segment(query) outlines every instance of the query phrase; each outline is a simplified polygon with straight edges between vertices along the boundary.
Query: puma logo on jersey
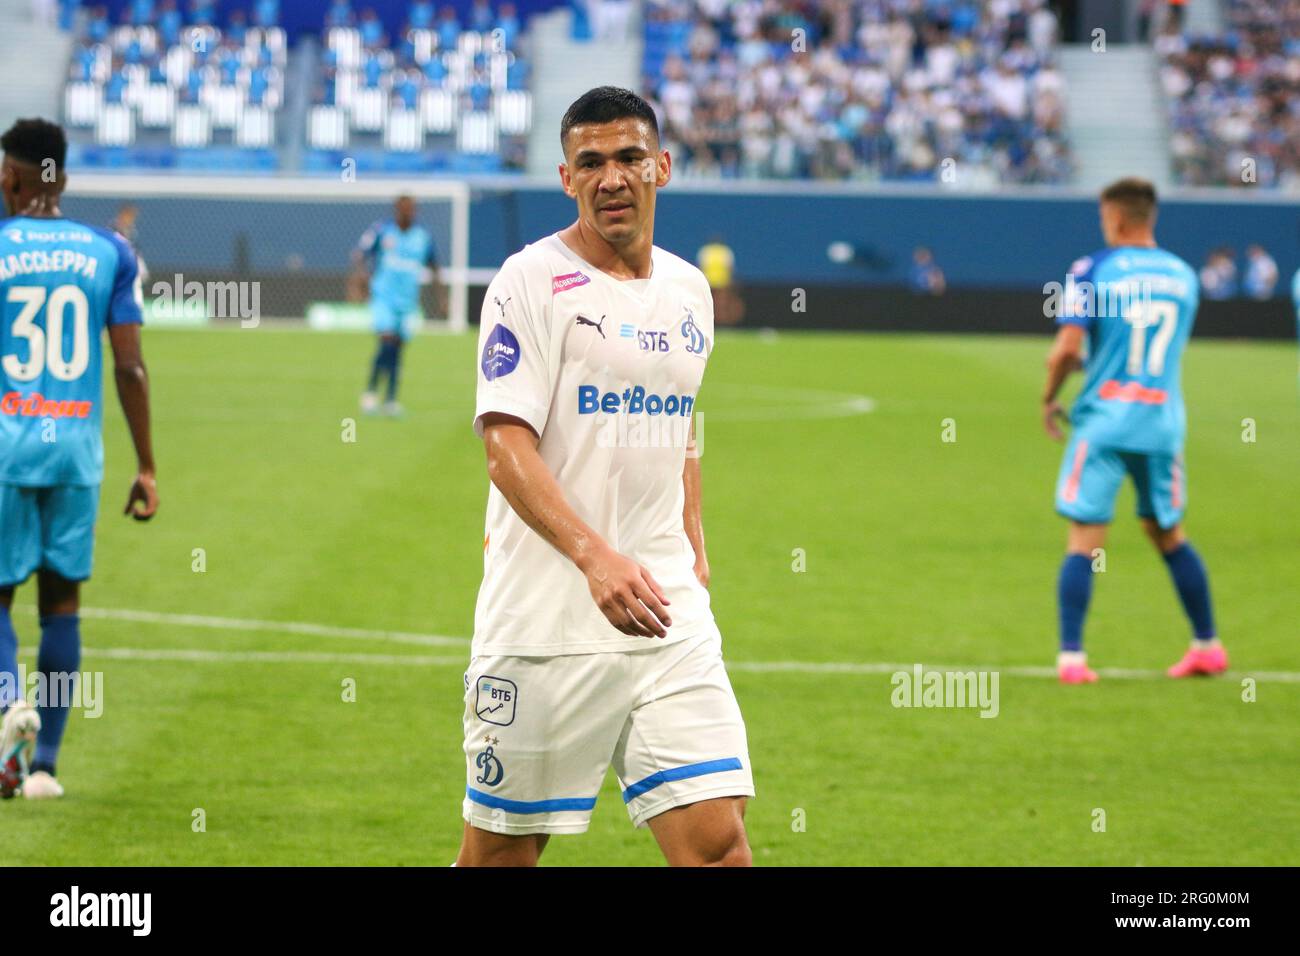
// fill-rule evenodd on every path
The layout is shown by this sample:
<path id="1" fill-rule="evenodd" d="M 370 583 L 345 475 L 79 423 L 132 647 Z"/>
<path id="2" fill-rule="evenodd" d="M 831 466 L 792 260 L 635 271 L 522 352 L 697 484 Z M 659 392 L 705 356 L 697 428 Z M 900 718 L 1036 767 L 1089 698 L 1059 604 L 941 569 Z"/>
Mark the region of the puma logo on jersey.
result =
<path id="1" fill-rule="evenodd" d="M 497 297 L 494 296 L 494 301 L 500 311 L 503 320 L 505 316 L 505 310 L 512 297 L 508 297 L 504 302 Z"/>
<path id="2" fill-rule="evenodd" d="M 595 328 L 603 340 L 605 337 L 602 326 L 606 316 L 602 315 L 599 323 L 581 315 L 576 316 L 576 323 L 579 325 L 586 325 Z"/>

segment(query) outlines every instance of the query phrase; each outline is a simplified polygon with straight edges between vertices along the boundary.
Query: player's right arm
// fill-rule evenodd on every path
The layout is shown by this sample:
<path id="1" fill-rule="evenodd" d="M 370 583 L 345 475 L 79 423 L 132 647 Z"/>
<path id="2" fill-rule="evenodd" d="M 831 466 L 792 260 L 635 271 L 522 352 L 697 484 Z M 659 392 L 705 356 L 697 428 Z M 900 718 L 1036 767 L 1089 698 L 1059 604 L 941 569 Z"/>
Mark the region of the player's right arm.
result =
<path id="1" fill-rule="evenodd" d="M 563 492 L 538 450 L 538 437 L 527 423 L 507 414 L 490 412 L 480 415 L 489 477 L 518 516 L 536 533 L 567 557 L 585 574 L 592 598 L 611 624 L 626 635 L 663 638 L 671 621 L 665 606 L 670 603 L 648 569 L 619 553 L 579 517 L 565 499 Z"/>

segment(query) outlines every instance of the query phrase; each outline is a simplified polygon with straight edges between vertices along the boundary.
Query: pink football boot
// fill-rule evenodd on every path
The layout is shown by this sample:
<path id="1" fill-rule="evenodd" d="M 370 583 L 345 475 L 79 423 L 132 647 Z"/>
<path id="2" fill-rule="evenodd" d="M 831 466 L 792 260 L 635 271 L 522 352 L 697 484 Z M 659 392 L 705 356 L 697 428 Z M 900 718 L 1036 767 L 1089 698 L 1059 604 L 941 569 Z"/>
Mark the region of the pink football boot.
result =
<path id="1" fill-rule="evenodd" d="M 1167 670 L 1167 675 L 1172 678 L 1179 678 L 1202 675 L 1209 676 L 1223 673 L 1228 667 L 1228 659 L 1225 649 L 1218 644 L 1205 649 L 1190 647 L 1181 660 Z"/>
<path id="2" fill-rule="evenodd" d="M 1098 675 L 1085 664 L 1077 664 L 1069 664 L 1058 667 L 1059 680 L 1063 684 L 1078 684 L 1093 683 L 1098 680 Z"/>

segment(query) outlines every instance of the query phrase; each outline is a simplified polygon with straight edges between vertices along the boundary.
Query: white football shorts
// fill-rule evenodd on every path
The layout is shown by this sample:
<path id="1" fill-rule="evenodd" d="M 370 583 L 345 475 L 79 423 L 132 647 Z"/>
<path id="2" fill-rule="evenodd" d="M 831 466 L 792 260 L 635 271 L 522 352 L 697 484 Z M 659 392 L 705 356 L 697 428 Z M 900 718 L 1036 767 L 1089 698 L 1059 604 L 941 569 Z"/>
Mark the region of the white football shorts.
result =
<path id="1" fill-rule="evenodd" d="M 722 660 L 720 634 L 714 626 L 702 635 L 677 642 L 630 651 L 542 657 L 475 656 L 465 674 L 464 747 L 468 777 L 462 817 L 474 827 L 505 834 L 586 832 L 606 770 L 613 764 L 632 823 L 639 827 L 666 810 L 712 798 L 754 795 L 744 723 Z"/>

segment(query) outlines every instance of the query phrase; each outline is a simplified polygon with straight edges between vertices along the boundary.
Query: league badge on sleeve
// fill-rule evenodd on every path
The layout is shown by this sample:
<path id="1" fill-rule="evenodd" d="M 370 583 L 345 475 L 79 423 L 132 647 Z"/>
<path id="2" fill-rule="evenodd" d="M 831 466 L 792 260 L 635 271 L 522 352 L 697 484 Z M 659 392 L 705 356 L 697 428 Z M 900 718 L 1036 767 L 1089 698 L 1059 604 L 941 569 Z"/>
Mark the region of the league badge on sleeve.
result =
<path id="1" fill-rule="evenodd" d="M 498 324 L 489 335 L 485 343 L 481 359 L 481 365 L 484 376 L 489 382 L 513 372 L 518 365 L 520 357 L 520 350 L 517 338 L 506 326 Z"/>
<path id="2" fill-rule="evenodd" d="M 475 706 L 475 713 L 482 721 L 503 726 L 513 724 L 518 696 L 518 690 L 515 683 L 507 679 L 486 675 L 478 677 Z"/>

